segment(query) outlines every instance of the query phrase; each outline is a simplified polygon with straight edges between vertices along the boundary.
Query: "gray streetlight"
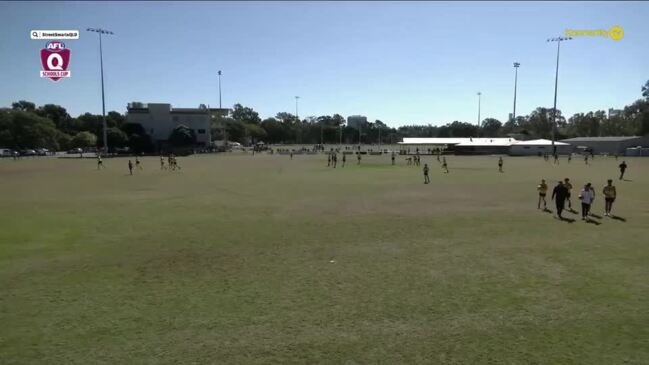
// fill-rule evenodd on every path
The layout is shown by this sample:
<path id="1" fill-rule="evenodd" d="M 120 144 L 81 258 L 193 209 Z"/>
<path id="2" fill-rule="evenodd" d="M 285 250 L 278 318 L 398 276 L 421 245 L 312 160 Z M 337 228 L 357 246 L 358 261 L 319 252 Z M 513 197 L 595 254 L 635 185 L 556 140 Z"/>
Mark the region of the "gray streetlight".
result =
<path id="1" fill-rule="evenodd" d="M 222 71 L 218 69 L 218 76 L 219 96 L 219 113 L 221 113 L 222 105 L 222 100 L 221 81 Z M 227 137 L 225 125 L 225 121 L 222 120 L 221 124 L 222 126 L 222 131 L 224 143 L 224 148 L 226 152 L 227 150 Z"/>
<path id="2" fill-rule="evenodd" d="M 478 128 L 480 128 L 480 124 L 481 106 L 481 92 L 477 92 L 478 100 Z"/>
<path id="3" fill-rule="evenodd" d="M 222 72 L 220 69 L 218 72 L 218 76 L 219 94 L 219 109 L 222 109 L 222 102 L 221 85 L 221 78 Z"/>
<path id="4" fill-rule="evenodd" d="M 298 125 L 297 124 L 299 134 L 298 135 L 299 140 L 298 143 L 301 143 L 301 137 L 302 131 L 301 124 L 299 119 L 298 108 L 298 101 L 300 97 L 299 96 L 295 96 L 295 102 L 296 118 Z"/>
<path id="5" fill-rule="evenodd" d="M 512 122 L 515 121 L 516 115 L 516 106 L 517 86 L 517 71 L 520 65 L 520 63 L 516 62 L 515 61 L 513 65 L 515 69 L 515 81 L 514 96 L 514 100 L 512 118 Z"/>
<path id="6" fill-rule="evenodd" d="M 559 65 L 560 45 L 562 41 L 572 40 L 572 37 L 558 37 L 552 38 L 547 40 L 547 42 L 557 42 L 557 56 L 556 67 L 555 82 L 554 99 L 554 103 L 552 117 L 552 143 L 553 155 L 556 155 L 555 137 L 556 123 L 556 109 L 557 99 L 558 77 Z"/>
<path id="7" fill-rule="evenodd" d="M 108 152 L 107 131 L 107 127 L 105 111 L 105 101 L 104 88 L 103 65 L 102 37 L 102 34 L 109 34 L 113 36 L 114 32 L 99 28 L 87 28 L 87 31 L 95 32 L 99 34 L 100 56 L 100 62 L 101 82 L 102 104 L 103 133 L 104 151 L 106 153 Z"/>
<path id="8" fill-rule="evenodd" d="M 301 96 L 295 96 L 296 104 L 296 118 L 298 121 L 299 122 L 298 105 L 298 101 L 300 97 Z"/>

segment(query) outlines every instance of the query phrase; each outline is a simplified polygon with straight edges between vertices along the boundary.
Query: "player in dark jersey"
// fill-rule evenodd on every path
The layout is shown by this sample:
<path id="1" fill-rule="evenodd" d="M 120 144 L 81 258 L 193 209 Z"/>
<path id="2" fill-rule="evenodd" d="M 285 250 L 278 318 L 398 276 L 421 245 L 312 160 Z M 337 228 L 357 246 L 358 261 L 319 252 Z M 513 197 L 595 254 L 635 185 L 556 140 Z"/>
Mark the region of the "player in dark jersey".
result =
<path id="1" fill-rule="evenodd" d="M 445 173 L 449 173 L 449 171 L 446 159 L 447 158 L 443 157 L 442 165 L 442 169 L 443 168 Z"/>

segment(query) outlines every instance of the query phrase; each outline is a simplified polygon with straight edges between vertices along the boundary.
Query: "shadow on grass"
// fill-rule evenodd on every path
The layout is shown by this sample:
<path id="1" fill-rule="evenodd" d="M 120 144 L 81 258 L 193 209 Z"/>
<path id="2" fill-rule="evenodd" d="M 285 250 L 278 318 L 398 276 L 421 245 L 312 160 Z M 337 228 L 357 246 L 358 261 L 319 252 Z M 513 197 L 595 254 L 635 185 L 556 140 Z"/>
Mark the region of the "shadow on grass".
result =
<path id="1" fill-rule="evenodd" d="M 602 216 L 600 216 L 596 214 L 589 213 L 589 216 L 597 219 L 602 219 Z"/>
<path id="2" fill-rule="evenodd" d="M 623 222 L 624 222 L 628 221 L 624 218 L 619 216 L 614 215 L 610 215 L 610 218 Z"/>
<path id="3" fill-rule="evenodd" d="M 633 182 L 633 180 L 629 179 L 622 179 L 622 181 L 629 182 Z"/>
<path id="4" fill-rule="evenodd" d="M 557 217 L 555 217 L 555 219 L 568 223 L 574 223 L 576 220 L 575 219 L 562 217 L 561 218 Z"/>
<path id="5" fill-rule="evenodd" d="M 544 207 L 543 212 L 547 213 L 551 213 L 549 214 L 553 213 L 553 211 L 547 208 L 545 208 Z"/>
<path id="6" fill-rule="evenodd" d="M 573 214 L 577 214 L 580 213 L 572 208 L 570 208 L 565 211 L 572 213 Z"/>
<path id="7" fill-rule="evenodd" d="M 603 223 L 598 222 L 598 221 L 587 218 L 586 220 L 586 224 L 587 223 L 593 224 L 598 226 L 602 224 Z"/>

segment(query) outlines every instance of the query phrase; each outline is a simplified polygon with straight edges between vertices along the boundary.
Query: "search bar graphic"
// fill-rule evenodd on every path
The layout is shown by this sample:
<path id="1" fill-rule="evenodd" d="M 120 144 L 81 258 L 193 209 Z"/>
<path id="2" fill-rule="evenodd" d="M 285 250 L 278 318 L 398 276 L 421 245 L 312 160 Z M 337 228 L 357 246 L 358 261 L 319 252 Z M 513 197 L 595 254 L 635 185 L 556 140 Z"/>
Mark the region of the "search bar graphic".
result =
<path id="1" fill-rule="evenodd" d="M 39 40 L 58 39 L 79 39 L 79 34 L 80 36 L 79 30 L 31 30 L 30 35 L 31 39 Z"/>

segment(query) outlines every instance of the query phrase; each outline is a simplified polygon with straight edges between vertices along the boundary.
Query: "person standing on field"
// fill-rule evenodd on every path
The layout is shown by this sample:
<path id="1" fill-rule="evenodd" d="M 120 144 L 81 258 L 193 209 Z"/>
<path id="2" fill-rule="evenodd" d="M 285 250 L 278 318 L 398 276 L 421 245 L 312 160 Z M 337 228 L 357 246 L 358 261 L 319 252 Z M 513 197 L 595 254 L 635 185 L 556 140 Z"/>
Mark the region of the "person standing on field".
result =
<path id="1" fill-rule="evenodd" d="M 624 177 L 625 172 L 627 168 L 627 165 L 624 160 L 619 166 L 620 171 L 620 175 L 619 180 L 622 180 Z"/>
<path id="2" fill-rule="evenodd" d="M 136 163 L 136 167 L 140 170 L 144 170 L 143 169 L 140 162 L 139 158 L 136 155 L 135 159 Z"/>
<path id="3" fill-rule="evenodd" d="M 331 165 L 332 156 L 330 152 L 328 155 L 328 162 L 327 167 L 330 167 Z"/>
<path id="4" fill-rule="evenodd" d="M 131 160 L 129 160 L 128 163 L 128 168 L 131 176 L 132 174 L 133 176 L 133 164 Z"/>
<path id="5" fill-rule="evenodd" d="M 502 157 L 499 157 L 498 165 L 499 169 L 499 172 L 504 172 L 503 169 L 503 161 Z"/>
<path id="6" fill-rule="evenodd" d="M 346 155 L 343 151 L 342 160 L 342 167 L 344 167 L 346 162 Z"/>
<path id="7" fill-rule="evenodd" d="M 443 157 L 442 168 L 443 168 L 445 173 L 449 173 L 449 171 L 446 159 L 447 158 Z"/>
<path id="8" fill-rule="evenodd" d="M 161 165 L 160 169 L 162 170 L 166 169 L 164 159 L 164 158 L 161 154 L 160 159 L 160 167 Z"/>
<path id="9" fill-rule="evenodd" d="M 100 154 L 97 154 L 97 168 L 98 170 L 102 168 L 105 168 L 103 164 L 103 162 Z"/>
<path id="10" fill-rule="evenodd" d="M 603 192 L 603 194 L 605 198 L 605 216 L 610 216 L 611 212 L 612 206 L 616 198 L 616 187 L 612 185 L 612 179 L 608 179 L 608 184 L 604 187 Z"/>
<path id="11" fill-rule="evenodd" d="M 570 183 L 569 178 L 565 178 L 564 180 L 564 184 L 563 184 L 567 191 L 566 199 L 568 203 L 568 206 L 569 210 L 572 210 L 571 201 L 571 192 L 573 188 L 572 184 Z"/>
<path id="12" fill-rule="evenodd" d="M 333 166 L 333 168 L 336 168 L 337 166 L 337 153 L 333 152 L 332 160 Z"/>
<path id="13" fill-rule="evenodd" d="M 540 205 L 542 201 L 544 205 L 544 210 L 547 209 L 547 205 L 546 200 L 545 198 L 547 193 L 548 187 L 544 179 L 542 179 L 540 184 L 537 186 L 538 196 L 539 194 L 537 205 L 537 209 L 540 209 Z"/>
<path id="14" fill-rule="evenodd" d="M 423 169 L 424 179 L 424 183 L 427 184 L 430 182 L 429 175 L 429 168 L 427 164 L 425 164 Z"/>
<path id="15" fill-rule="evenodd" d="M 595 201 L 596 195 L 595 190 L 593 185 L 589 183 L 590 184 L 590 188 L 592 196 L 590 207 L 589 211 L 589 215 L 593 215 L 590 213 L 592 211 L 593 205 Z"/>
<path id="16" fill-rule="evenodd" d="M 556 207 L 557 211 L 557 215 L 559 219 L 563 220 L 562 213 L 564 209 L 566 199 L 569 193 L 562 181 L 559 180 L 557 185 L 554 187 L 551 199 L 555 200 Z"/>
<path id="17" fill-rule="evenodd" d="M 391 157 L 391 161 L 392 165 L 395 165 L 395 154 L 396 153 L 392 152 Z"/>
<path id="18" fill-rule="evenodd" d="M 361 156 L 360 152 L 357 152 L 357 164 L 360 165 L 361 161 Z"/>
<path id="19" fill-rule="evenodd" d="M 589 215 L 592 202 L 594 198 L 590 183 L 587 183 L 581 191 L 579 197 L 581 201 L 582 211 L 582 220 L 587 220 L 587 216 Z"/>

